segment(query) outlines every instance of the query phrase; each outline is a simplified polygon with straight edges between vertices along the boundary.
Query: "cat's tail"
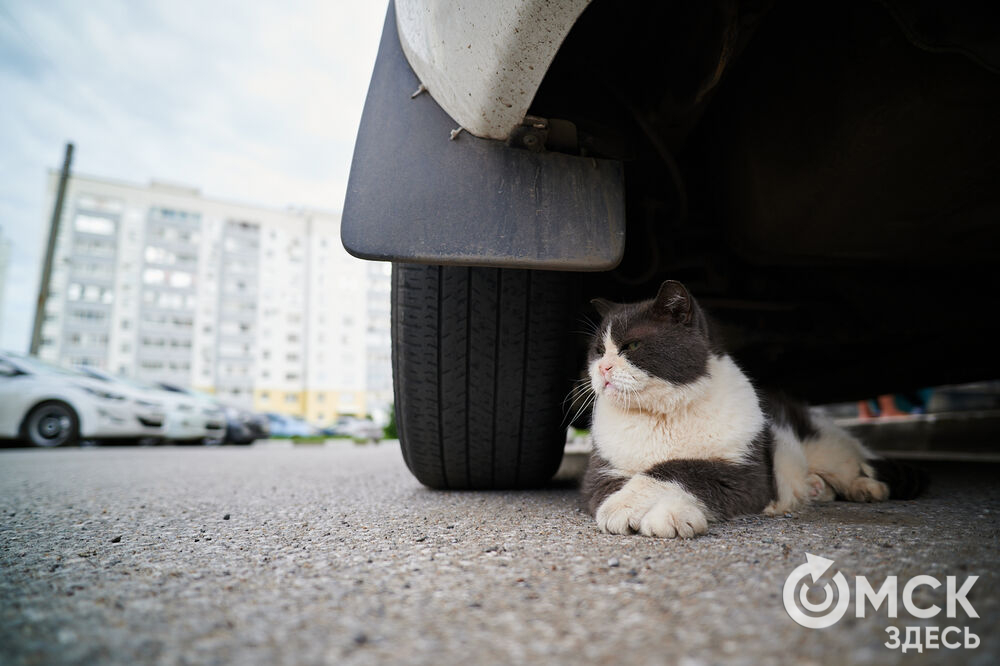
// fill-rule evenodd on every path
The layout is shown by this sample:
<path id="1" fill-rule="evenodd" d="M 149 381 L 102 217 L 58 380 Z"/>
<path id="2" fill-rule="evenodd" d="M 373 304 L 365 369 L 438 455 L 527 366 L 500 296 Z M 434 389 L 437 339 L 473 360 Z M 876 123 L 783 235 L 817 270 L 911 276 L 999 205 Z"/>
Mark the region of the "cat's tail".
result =
<path id="1" fill-rule="evenodd" d="M 916 498 L 928 488 L 930 481 L 929 475 L 923 470 L 914 466 L 891 459 L 881 458 L 872 458 L 865 461 L 874 469 L 876 479 L 887 484 L 889 491 L 888 499 L 901 500 L 908 500 Z"/>

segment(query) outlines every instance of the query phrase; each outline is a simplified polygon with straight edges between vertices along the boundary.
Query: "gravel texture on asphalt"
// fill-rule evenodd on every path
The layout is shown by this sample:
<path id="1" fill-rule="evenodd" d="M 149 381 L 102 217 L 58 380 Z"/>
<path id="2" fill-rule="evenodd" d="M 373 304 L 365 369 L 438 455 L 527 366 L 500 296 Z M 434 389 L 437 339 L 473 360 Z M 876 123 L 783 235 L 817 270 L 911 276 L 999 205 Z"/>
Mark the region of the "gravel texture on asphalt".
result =
<path id="1" fill-rule="evenodd" d="M 423 488 L 407 473 L 396 445 L 356 446 L 348 443 L 302 446 L 269 442 L 247 448 L 110 448 L 0 451 L 0 664 L 300 664 L 745 663 L 1000 663 L 1000 599 L 997 576 L 1000 517 L 998 465 L 933 464 L 933 488 L 921 501 L 863 505 L 839 502 L 776 518 L 748 517 L 712 526 L 708 535 L 688 541 L 602 535 L 581 508 L 574 481 L 582 459 L 572 456 L 551 489 L 519 492 L 438 492 Z M 899 588 L 914 575 L 979 577 L 968 597 L 980 618 L 916 620 L 900 608 L 899 619 L 888 619 L 886 608 L 859 620 L 851 611 L 831 629 L 806 629 L 792 622 L 782 606 L 782 583 L 808 552 L 832 559 L 849 581 L 862 574 L 877 587 L 890 574 L 899 575 Z M 968 626 L 982 641 L 977 649 L 931 649 L 905 655 L 885 647 L 887 626 Z M 914 597 L 919 606 L 946 605 L 942 588 L 918 587 Z"/>

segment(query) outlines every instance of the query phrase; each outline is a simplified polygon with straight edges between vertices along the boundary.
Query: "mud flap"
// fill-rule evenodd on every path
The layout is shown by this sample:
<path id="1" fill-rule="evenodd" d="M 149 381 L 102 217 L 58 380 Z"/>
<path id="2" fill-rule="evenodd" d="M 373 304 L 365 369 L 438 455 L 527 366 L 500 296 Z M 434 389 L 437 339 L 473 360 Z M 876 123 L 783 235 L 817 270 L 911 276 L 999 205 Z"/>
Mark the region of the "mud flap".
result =
<path id="1" fill-rule="evenodd" d="M 342 243 L 351 254 L 366 259 L 433 264 L 581 271 L 611 270 L 622 260 L 625 238 L 623 165 L 618 161 L 512 148 L 500 141 L 479 139 L 464 131 L 450 138 L 457 125 L 427 93 L 410 98 L 420 84 L 405 58 L 398 39 L 394 3 L 390 3 L 355 148 L 342 220 Z"/>

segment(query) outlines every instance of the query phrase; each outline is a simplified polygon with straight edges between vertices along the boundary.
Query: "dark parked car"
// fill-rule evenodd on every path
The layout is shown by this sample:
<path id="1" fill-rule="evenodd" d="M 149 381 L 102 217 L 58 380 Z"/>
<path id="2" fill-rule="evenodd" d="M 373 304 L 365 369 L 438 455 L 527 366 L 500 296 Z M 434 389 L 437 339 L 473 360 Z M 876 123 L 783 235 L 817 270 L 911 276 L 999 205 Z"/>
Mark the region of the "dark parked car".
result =
<path id="1" fill-rule="evenodd" d="M 474 21 L 451 21 L 448 11 L 423 11 L 418 0 L 391 3 L 355 149 L 342 226 L 344 246 L 357 256 L 393 262 L 392 331 L 397 420 L 405 461 L 422 483 L 443 489 L 530 486 L 546 482 L 559 464 L 565 439 L 563 400 L 583 365 L 582 320 L 595 317 L 588 300 L 598 296 L 626 302 L 652 297 L 665 278 L 681 279 L 714 315 L 735 357 L 757 382 L 820 403 L 1000 377 L 1000 319 L 990 314 L 1000 292 L 1000 23 L 997 3 L 954 3 L 937 0 L 758 1 L 545 3 L 545 24 L 532 12 L 503 12 L 487 4 Z"/>
<path id="2" fill-rule="evenodd" d="M 259 439 L 267 439 L 270 435 L 270 420 L 264 415 L 236 407 L 223 405 L 223 409 L 226 419 L 226 426 L 225 443 L 248 445 Z"/>

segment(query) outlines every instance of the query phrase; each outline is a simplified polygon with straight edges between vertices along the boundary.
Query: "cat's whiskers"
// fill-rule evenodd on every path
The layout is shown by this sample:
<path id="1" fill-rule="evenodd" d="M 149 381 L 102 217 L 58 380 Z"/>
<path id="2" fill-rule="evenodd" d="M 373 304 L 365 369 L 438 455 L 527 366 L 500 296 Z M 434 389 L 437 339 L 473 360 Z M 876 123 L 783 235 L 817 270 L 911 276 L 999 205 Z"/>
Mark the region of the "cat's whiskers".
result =
<path id="1" fill-rule="evenodd" d="M 575 416 L 573 420 L 575 421 L 582 414 L 588 409 L 589 409 L 596 403 L 597 395 L 592 393 L 588 396 L 587 400 Z"/>
<path id="2" fill-rule="evenodd" d="M 596 399 L 596 395 L 591 392 L 586 398 L 581 406 L 568 421 L 568 424 L 564 421 L 563 425 L 567 425 L 574 422 L 593 404 Z M 569 412 L 567 412 L 567 417 L 569 416 Z"/>
<path id="3" fill-rule="evenodd" d="M 633 387 L 631 390 L 634 395 L 640 411 L 647 411 L 641 399 L 640 394 L 638 389 Z"/>
<path id="4" fill-rule="evenodd" d="M 592 402 L 596 399 L 596 395 L 593 391 L 589 378 L 582 378 L 574 382 L 575 386 L 570 390 L 563 402 L 564 407 L 569 400 L 569 406 L 566 410 L 563 425 L 576 421 L 579 416 L 585 412 Z M 581 400 L 583 401 L 578 409 L 576 406 Z"/>
<path id="5" fill-rule="evenodd" d="M 589 330 L 583 331 L 576 331 L 576 333 L 595 337 L 599 334 L 600 324 L 585 316 L 581 316 L 578 321 L 578 323 L 582 324 Z"/>
<path id="6" fill-rule="evenodd" d="M 567 400 L 591 389 L 590 377 L 577 379 L 573 382 L 574 386 L 570 390 L 563 402 L 564 405 Z"/>
<path id="7" fill-rule="evenodd" d="M 567 414 L 572 412 L 577 409 L 578 403 L 585 402 L 589 397 L 587 391 L 581 389 L 573 395 L 568 407 L 566 409 Z"/>

